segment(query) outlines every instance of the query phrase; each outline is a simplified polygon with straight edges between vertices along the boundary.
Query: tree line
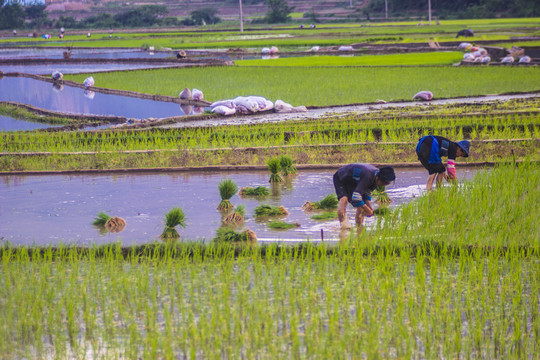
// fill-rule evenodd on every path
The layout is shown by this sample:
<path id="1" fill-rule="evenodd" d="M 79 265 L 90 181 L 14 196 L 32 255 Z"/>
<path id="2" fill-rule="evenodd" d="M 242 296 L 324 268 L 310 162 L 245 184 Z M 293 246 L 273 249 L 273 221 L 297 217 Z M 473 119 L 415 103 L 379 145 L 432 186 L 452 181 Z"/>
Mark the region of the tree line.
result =
<path id="1" fill-rule="evenodd" d="M 52 28 L 83 28 L 162 27 L 166 26 L 215 24 L 220 22 L 217 9 L 209 7 L 193 11 L 188 18 L 181 20 L 175 17 L 169 16 L 167 7 L 162 5 L 149 5 L 137 6 L 121 13 L 113 14 L 106 13 L 92 16 L 79 20 L 69 16 L 60 16 L 58 20 L 49 19 L 46 10 L 46 5 L 35 3 L 24 7 L 18 1 L 0 0 L 0 29 L 16 29 L 27 28 L 31 29 Z M 432 17 L 439 19 L 472 18 L 517 17 L 533 17 L 538 16 L 539 0 L 431 0 Z M 388 10 L 388 16 L 394 19 L 413 18 L 426 18 L 428 10 L 428 0 L 370 0 L 367 5 L 359 10 L 361 14 L 355 17 L 359 20 L 368 20 L 385 16 Z M 247 3 L 265 2 L 268 8 L 266 16 L 255 21 L 261 23 L 283 23 L 291 20 L 290 14 L 294 10 L 294 6 L 289 6 L 287 0 L 242 0 Z M 315 9 L 303 14 L 305 18 L 316 19 L 317 15 Z M 359 4 L 361 0 L 354 0 L 352 6 Z"/>
<path id="2" fill-rule="evenodd" d="M 540 2 L 537 0 L 514 0 L 510 1 L 506 0 L 431 0 L 432 17 L 440 19 L 458 19 L 508 17 L 534 17 L 538 16 Z M 388 16 L 394 18 L 401 18 L 405 17 L 416 18 L 418 17 L 423 18 L 427 17 L 428 11 L 428 0 L 370 0 L 368 4 L 363 10 L 364 14 L 368 17 L 380 17 L 385 15 L 385 2 L 388 10 Z"/>

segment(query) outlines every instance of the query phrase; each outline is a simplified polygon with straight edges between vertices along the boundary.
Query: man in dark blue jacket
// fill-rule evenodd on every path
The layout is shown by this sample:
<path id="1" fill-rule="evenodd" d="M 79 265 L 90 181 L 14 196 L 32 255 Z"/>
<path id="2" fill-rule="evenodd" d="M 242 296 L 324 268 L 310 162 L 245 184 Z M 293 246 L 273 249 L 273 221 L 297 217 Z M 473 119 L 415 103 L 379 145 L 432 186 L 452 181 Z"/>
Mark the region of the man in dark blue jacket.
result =
<path id="1" fill-rule="evenodd" d="M 439 136 L 428 135 L 420 139 L 417 145 L 416 150 L 418 158 L 424 167 L 428 170 L 429 175 L 425 190 L 430 190 L 432 186 L 433 182 L 436 176 L 437 187 L 441 185 L 443 179 L 452 180 L 458 179 L 455 168 L 455 161 L 456 157 L 469 157 L 470 142 L 465 140 L 457 142 L 450 141 L 449 139 Z M 446 157 L 448 158 L 446 167 L 443 165 L 441 157 Z"/>
<path id="2" fill-rule="evenodd" d="M 357 226 L 361 226 L 363 222 L 364 216 L 373 216 L 373 206 L 371 202 L 371 193 L 378 187 L 383 187 L 389 184 L 395 180 L 395 176 L 394 169 L 390 166 L 379 168 L 369 164 L 352 164 L 341 167 L 334 175 L 333 180 L 336 193 L 339 200 L 338 209 L 338 217 L 342 229 L 350 229 L 351 225 L 346 215 L 346 211 L 347 203 L 350 202 L 352 206 L 356 208 L 355 222 Z"/>

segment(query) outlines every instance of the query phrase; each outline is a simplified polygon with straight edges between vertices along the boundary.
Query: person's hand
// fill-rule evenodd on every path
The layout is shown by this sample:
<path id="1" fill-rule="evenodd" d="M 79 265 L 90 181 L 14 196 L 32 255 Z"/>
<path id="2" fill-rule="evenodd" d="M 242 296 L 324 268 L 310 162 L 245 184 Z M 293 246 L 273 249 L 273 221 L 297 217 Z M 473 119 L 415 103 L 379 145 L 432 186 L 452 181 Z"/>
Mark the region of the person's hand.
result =
<path id="1" fill-rule="evenodd" d="M 372 217 L 374 215 L 373 208 L 372 210 L 369 206 L 365 205 L 364 204 L 363 209 L 364 215 L 368 217 Z"/>
<path id="2" fill-rule="evenodd" d="M 449 181 L 458 179 L 457 178 L 456 173 L 455 174 L 455 170 L 454 168 L 454 172 L 450 172 L 449 170 L 447 177 L 445 178 Z"/>

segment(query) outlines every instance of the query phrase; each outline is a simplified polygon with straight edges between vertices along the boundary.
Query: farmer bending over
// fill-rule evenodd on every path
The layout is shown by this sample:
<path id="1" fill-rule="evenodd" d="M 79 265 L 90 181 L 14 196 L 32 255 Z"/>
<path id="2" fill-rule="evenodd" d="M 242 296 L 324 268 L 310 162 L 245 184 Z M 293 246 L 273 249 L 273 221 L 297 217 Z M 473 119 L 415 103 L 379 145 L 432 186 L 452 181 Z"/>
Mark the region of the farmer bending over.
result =
<path id="1" fill-rule="evenodd" d="M 383 187 L 390 184 L 395 178 L 394 168 L 387 166 L 379 169 L 373 165 L 367 164 L 351 164 L 342 167 L 334 174 L 333 179 L 334 185 L 339 202 L 338 207 L 338 217 L 342 229 L 350 229 L 351 225 L 346 215 L 346 210 L 347 204 L 349 201 L 356 210 L 355 220 L 358 227 L 363 225 L 364 215 L 369 217 L 373 216 L 373 206 L 371 202 L 371 193 L 378 187 Z"/>
<path id="2" fill-rule="evenodd" d="M 456 157 L 469 157 L 470 142 L 465 140 L 457 142 L 450 141 L 445 137 L 428 135 L 420 139 L 416 148 L 418 158 L 424 167 L 428 170 L 429 174 L 426 186 L 426 190 L 431 190 L 432 185 L 435 178 L 437 186 L 441 185 L 443 178 L 449 180 L 453 180 L 457 179 L 455 167 L 455 161 Z M 446 157 L 448 158 L 446 167 L 443 165 L 441 157 Z"/>

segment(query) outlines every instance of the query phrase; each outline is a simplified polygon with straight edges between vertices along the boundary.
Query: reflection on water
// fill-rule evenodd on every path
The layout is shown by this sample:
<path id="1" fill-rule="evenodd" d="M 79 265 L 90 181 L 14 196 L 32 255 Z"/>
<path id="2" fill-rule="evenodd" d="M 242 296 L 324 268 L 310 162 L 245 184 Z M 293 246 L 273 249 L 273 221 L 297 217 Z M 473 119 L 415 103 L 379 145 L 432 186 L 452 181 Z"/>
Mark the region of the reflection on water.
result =
<path id="1" fill-rule="evenodd" d="M 40 129 L 45 128 L 55 127 L 59 127 L 61 125 L 54 125 L 35 122 L 24 120 L 22 120 L 0 115 L 0 131 L 24 131 Z"/>
<path id="2" fill-rule="evenodd" d="M 66 64 L 48 64 L 36 65 L 32 64 L 24 65 L 0 65 L 0 70 L 6 73 L 16 72 L 39 75 L 50 75 L 55 69 L 62 69 L 62 73 L 66 74 L 87 73 L 95 72 L 118 71 L 161 68 L 175 67 L 178 65 L 170 64 L 157 64 L 135 63 L 125 63 L 77 64 Z"/>
<path id="3" fill-rule="evenodd" d="M 23 77 L 4 77 L 0 82 L 0 101 L 11 101 L 30 105 L 47 110 L 75 114 L 110 115 L 136 119 L 159 118 L 187 115 L 176 103 L 156 101 L 124 96 L 100 93 L 71 86 L 51 83 Z"/>
<path id="4" fill-rule="evenodd" d="M 269 174 L 263 171 L 255 172 L 215 172 L 192 174 L 183 173 L 169 174 L 106 175 L 0 176 L 0 237 L 14 244 L 40 245 L 63 243 L 88 244 L 100 244 L 121 240 L 124 245 L 148 243 L 157 240 L 163 229 L 165 213 L 174 207 L 180 206 L 186 214 L 186 228 L 177 228 L 183 239 L 198 239 L 207 241 L 213 238 L 221 223 L 221 214 L 216 209 L 220 201 L 218 185 L 222 179 L 231 179 L 239 186 L 268 186 Z M 320 239 L 322 228 L 325 240 L 337 240 L 340 235 L 338 220 L 320 222 L 310 218 L 312 214 L 305 213 L 301 208 L 305 201 L 317 201 L 334 192 L 332 180 L 334 170 L 308 171 L 304 170 L 290 180 L 272 188 L 271 194 L 264 200 L 234 196 L 230 201 L 236 206 L 245 204 L 247 216 L 244 227 L 253 230 L 262 242 L 266 239 Z M 428 173 L 423 170 L 397 170 L 396 183 L 387 189 L 393 201 L 390 206 L 398 206 L 422 194 Z M 271 230 L 266 227 L 267 221 L 255 221 L 253 216 L 255 207 L 263 203 L 277 206 L 282 205 L 291 213 L 283 220 L 290 223 L 299 222 L 302 227 L 284 231 Z M 119 216 L 126 220 L 127 226 L 122 233 L 100 235 L 98 229 L 90 225 L 98 213 L 103 211 L 111 216 Z M 470 178 L 475 170 L 462 170 L 458 172 L 461 178 Z M 376 218 L 368 218 L 365 224 L 368 229 L 375 223 Z M 350 206 L 347 214 L 354 224 L 354 210 Z"/>

